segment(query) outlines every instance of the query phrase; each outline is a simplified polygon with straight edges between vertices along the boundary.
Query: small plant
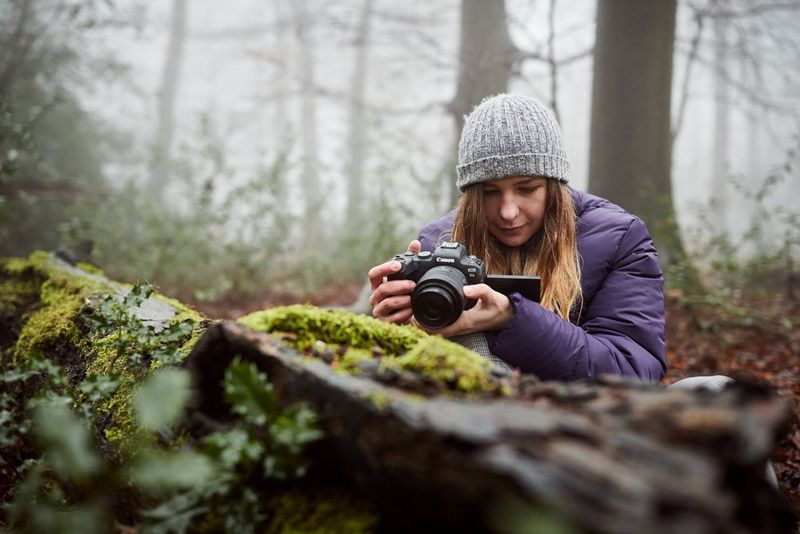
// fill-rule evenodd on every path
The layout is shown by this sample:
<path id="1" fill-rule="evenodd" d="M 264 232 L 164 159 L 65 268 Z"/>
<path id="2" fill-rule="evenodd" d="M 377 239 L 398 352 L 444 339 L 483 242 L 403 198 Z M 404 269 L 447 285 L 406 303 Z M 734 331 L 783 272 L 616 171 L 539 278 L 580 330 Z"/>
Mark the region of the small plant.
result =
<path id="1" fill-rule="evenodd" d="M 113 347 L 117 358 L 125 356 L 129 367 L 136 376 L 143 376 L 152 361 L 157 361 L 171 366 L 178 363 L 182 360 L 176 348 L 188 338 L 194 327 L 191 321 L 174 322 L 165 327 L 159 324 L 145 322 L 137 316 L 136 311 L 153 293 L 153 288 L 149 283 L 136 284 L 124 298 L 113 295 L 108 295 L 101 299 L 92 313 L 86 316 L 86 320 L 96 331 L 99 336 L 106 339 Z"/>
<path id="2" fill-rule="evenodd" d="M 95 409 L 117 393 L 123 380 L 119 374 L 89 374 L 77 381 L 69 381 L 61 367 L 41 356 L 29 356 L 24 366 L 0 373 L 0 450 L 4 459 L 13 460 L 13 474 L 4 466 L 1 489 L 12 490 L 10 500 L 5 496 L 0 526 L 21 532 L 107 532 L 124 523 L 144 532 L 175 532 L 200 531 L 251 532 L 261 529 L 270 519 L 268 487 L 304 476 L 309 463 L 303 454 L 305 445 L 322 437 L 313 412 L 301 404 L 280 409 L 268 381 L 253 364 L 235 360 L 229 365 L 224 378 L 225 396 L 237 418 L 231 427 L 194 439 L 182 423 L 193 396 L 190 373 L 171 364 L 181 359 L 177 352 L 180 343 L 191 331 L 191 322 L 178 322 L 168 326 L 145 324 L 134 312 L 153 293 L 149 284 L 135 286 L 124 298 L 109 296 L 100 299 L 87 320 L 98 338 L 112 344 L 118 360 L 115 368 L 141 378 L 130 399 L 136 422 L 118 449 L 111 451 L 100 430 L 103 413 Z M 152 362 L 161 362 L 154 371 Z"/>

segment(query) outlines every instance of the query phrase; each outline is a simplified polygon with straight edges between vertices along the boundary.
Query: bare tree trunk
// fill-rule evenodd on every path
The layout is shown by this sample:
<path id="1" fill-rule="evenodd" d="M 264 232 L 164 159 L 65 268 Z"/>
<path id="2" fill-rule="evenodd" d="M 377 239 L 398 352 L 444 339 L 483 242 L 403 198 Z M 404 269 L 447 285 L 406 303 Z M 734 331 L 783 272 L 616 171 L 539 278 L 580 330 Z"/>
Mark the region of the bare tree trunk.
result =
<path id="1" fill-rule="evenodd" d="M 274 111 L 273 136 L 276 145 L 285 142 L 289 125 L 286 103 L 290 90 L 288 82 L 289 78 L 285 73 L 279 73 L 271 82 L 276 91 L 276 98 L 273 107 Z M 289 49 L 289 45 L 286 32 L 281 28 L 277 28 L 273 33 L 276 50 L 284 51 Z M 286 20 L 285 5 L 285 0 L 276 0 L 273 2 L 275 18 L 276 21 L 282 21 Z"/>
<path id="2" fill-rule="evenodd" d="M 456 139 L 456 154 L 458 140 L 464 121 L 464 117 L 484 98 L 507 90 L 515 49 L 508 32 L 505 0 L 462 0 L 460 32 L 460 49 L 458 69 L 457 90 L 450 109 L 455 123 Z M 450 174 L 450 204 L 455 204 L 458 194 L 455 184 L 455 177 Z"/>
<path id="3" fill-rule="evenodd" d="M 728 80 L 729 76 L 728 47 L 728 32 L 730 23 L 728 17 L 721 16 L 714 18 L 713 24 L 714 32 L 714 49 L 715 67 L 713 73 L 715 102 L 714 107 L 714 139 L 710 198 L 713 212 L 712 221 L 715 233 L 727 231 L 728 227 L 726 216 L 726 212 L 728 208 L 728 198 L 727 191 L 729 175 L 730 115 L 730 102 Z M 724 2 L 720 0 L 717 4 L 724 8 Z"/>
<path id="4" fill-rule="evenodd" d="M 686 259 L 674 213 L 671 182 L 671 96 L 673 49 L 677 0 L 660 0 L 656 2 L 642 2 L 638 0 L 598 0 L 593 87 L 589 187 L 590 191 L 617 203 L 645 220 L 658 246 L 663 268 L 683 263 Z"/>
<path id="5" fill-rule="evenodd" d="M 313 42 L 313 22 L 307 11 L 305 0 L 297 0 L 293 4 L 295 19 L 295 28 L 299 46 L 299 60 L 301 91 L 301 141 L 303 152 L 302 188 L 304 203 L 304 240 L 307 245 L 318 239 L 320 227 L 320 219 L 317 213 L 321 206 L 322 195 L 320 190 L 317 124 L 315 91 Z"/>
<path id="6" fill-rule="evenodd" d="M 2 52 L 0 64 L 0 93 L 7 92 L 14 80 L 18 71 L 22 68 L 31 50 L 34 43 L 38 36 L 31 32 L 30 26 L 32 15 L 32 0 L 24 0 L 19 6 L 19 13 L 13 33 L 12 46 Z"/>
<path id="7" fill-rule="evenodd" d="M 557 121 L 560 122 L 560 115 L 558 103 L 558 76 L 557 63 L 555 57 L 555 39 L 556 35 L 555 26 L 555 16 L 557 0 L 550 0 L 549 5 L 548 22 L 547 57 L 550 69 L 550 81 L 551 107 Z"/>
<path id="8" fill-rule="evenodd" d="M 173 141 L 175 125 L 175 103 L 178 91 L 186 32 L 188 6 L 186 0 L 173 0 L 172 11 L 171 28 L 166 57 L 162 71 L 161 88 L 159 94 L 159 107 L 157 129 L 150 177 L 147 194 L 153 199 L 160 200 L 168 180 L 168 169 Z"/>
<path id="9" fill-rule="evenodd" d="M 350 132 L 348 137 L 349 151 L 349 160 L 347 166 L 347 200 L 345 216 L 350 229 L 358 229 L 363 219 L 364 191 L 363 178 L 366 155 L 367 124 L 365 118 L 365 102 L 367 83 L 369 40 L 373 0 L 364 0 L 361 13 L 355 45 L 356 45 L 355 64 L 350 86 L 349 119 Z"/>

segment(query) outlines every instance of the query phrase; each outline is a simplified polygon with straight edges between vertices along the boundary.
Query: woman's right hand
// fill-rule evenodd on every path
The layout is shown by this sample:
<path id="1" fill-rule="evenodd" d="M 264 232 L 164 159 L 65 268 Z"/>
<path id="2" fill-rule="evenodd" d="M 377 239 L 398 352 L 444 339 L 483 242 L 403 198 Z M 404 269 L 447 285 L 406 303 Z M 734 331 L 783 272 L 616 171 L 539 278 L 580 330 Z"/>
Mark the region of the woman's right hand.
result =
<path id="1" fill-rule="evenodd" d="M 400 262 L 391 260 L 370 269 L 368 275 L 373 292 L 369 299 L 369 303 L 372 307 L 372 316 L 385 321 L 396 323 L 407 323 L 412 316 L 411 301 L 411 294 L 416 284 L 410 280 L 399 280 L 387 281 L 386 277 L 399 271 L 401 267 Z M 409 252 L 418 253 L 421 249 L 421 243 L 417 240 L 413 240 L 408 247 Z"/>

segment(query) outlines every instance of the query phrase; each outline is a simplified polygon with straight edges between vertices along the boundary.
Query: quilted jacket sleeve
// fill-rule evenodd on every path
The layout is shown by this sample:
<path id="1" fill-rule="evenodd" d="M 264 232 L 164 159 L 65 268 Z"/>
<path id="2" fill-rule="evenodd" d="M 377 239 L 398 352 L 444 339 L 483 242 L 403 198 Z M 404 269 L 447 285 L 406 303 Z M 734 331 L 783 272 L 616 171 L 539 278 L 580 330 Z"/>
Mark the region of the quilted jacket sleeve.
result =
<path id="1" fill-rule="evenodd" d="M 666 371 L 664 332 L 663 276 L 652 241 L 643 222 L 633 217 L 610 258 L 608 272 L 593 295 L 586 298 L 578 325 L 571 324 L 535 303 L 515 294 L 510 295 L 516 313 L 503 330 L 486 333 L 492 353 L 524 371 L 533 373 L 544 379 L 567 380 L 594 378 L 605 373 L 639 378 L 645 381 L 659 381 Z"/>

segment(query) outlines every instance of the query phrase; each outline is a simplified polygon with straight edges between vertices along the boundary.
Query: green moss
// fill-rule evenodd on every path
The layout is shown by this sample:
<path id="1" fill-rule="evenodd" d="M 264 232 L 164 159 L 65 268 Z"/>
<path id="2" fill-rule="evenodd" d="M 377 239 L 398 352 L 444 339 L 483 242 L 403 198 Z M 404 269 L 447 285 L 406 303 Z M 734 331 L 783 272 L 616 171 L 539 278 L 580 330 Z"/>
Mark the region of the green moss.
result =
<path id="1" fill-rule="evenodd" d="M 10 278 L 0 282 L 0 314 L 5 315 L 11 315 L 28 303 L 38 301 L 42 280 L 36 277 L 22 279 L 14 278 Z"/>
<path id="2" fill-rule="evenodd" d="M 372 360 L 374 356 L 372 352 L 364 349 L 348 347 L 339 360 L 339 368 L 346 373 L 359 374 L 360 372 L 358 365 L 361 362 Z"/>
<path id="3" fill-rule="evenodd" d="M 390 405 L 391 399 L 386 393 L 378 391 L 373 391 L 371 392 L 365 393 L 363 397 L 370 402 L 380 411 L 384 410 L 384 409 Z"/>
<path id="4" fill-rule="evenodd" d="M 84 371 L 91 374 L 119 374 L 123 382 L 116 393 L 95 407 L 96 411 L 112 415 L 105 432 L 109 442 L 124 438 L 134 430 L 135 425 L 129 401 L 139 377 L 134 376 L 127 364 L 127 354 L 118 355 L 115 345 L 117 335 L 93 336 L 81 331 L 80 315 L 86 303 L 102 295 L 124 293 L 128 284 L 119 284 L 98 276 L 96 268 L 89 272 L 62 265 L 46 253 L 36 252 L 26 259 L 10 258 L 0 261 L 0 279 L 6 278 L 0 286 L 0 307 L 6 303 L 10 306 L 24 299 L 34 299 L 38 293 L 39 307 L 26 318 L 15 344 L 8 351 L 14 364 L 19 364 L 31 354 L 37 353 L 53 358 L 60 354 L 72 355 L 80 366 L 85 364 Z M 173 306 L 178 314 L 169 321 L 190 321 L 195 325 L 191 335 L 177 351 L 183 358 L 187 357 L 207 327 L 207 323 L 198 312 L 174 300 L 158 295 L 152 296 Z M 157 368 L 160 362 L 154 362 L 150 370 Z"/>
<path id="5" fill-rule="evenodd" d="M 87 262 L 78 262 L 76 265 L 77 268 L 88 273 L 93 274 L 99 276 L 105 276 L 105 273 L 97 266 L 91 263 Z"/>
<path id="6" fill-rule="evenodd" d="M 388 323 L 369 317 L 338 310 L 327 310 L 308 305 L 294 305 L 274 308 L 254 313 L 241 318 L 240 322 L 256 330 L 267 332 L 288 332 L 297 337 L 292 344 L 302 351 L 310 349 L 317 340 L 344 345 L 353 348 L 369 350 L 377 346 L 391 354 L 405 353 L 421 339 L 428 336 L 425 332 L 413 327 Z"/>
<path id="7" fill-rule="evenodd" d="M 80 340 L 80 333 L 76 324 L 76 318 L 86 298 L 99 291 L 102 286 L 95 279 L 65 272 L 54 265 L 50 256 L 43 252 L 36 252 L 27 259 L 12 258 L 4 261 L 2 267 L 5 275 L 11 280 L 23 281 L 27 279 L 44 281 L 39 286 L 39 309 L 27 317 L 14 347 L 9 351 L 13 362 L 21 362 L 28 354 L 35 353 L 50 355 L 75 350 Z"/>
<path id="8" fill-rule="evenodd" d="M 296 305 L 274 308 L 252 314 L 240 319 L 242 323 L 254 329 L 270 333 L 285 333 L 287 342 L 302 352 L 315 353 L 320 341 L 325 344 L 325 350 L 339 354 L 334 361 L 333 368 L 344 372 L 359 373 L 358 363 L 375 357 L 374 350 L 382 355 L 381 368 L 409 371 L 420 373 L 440 386 L 443 391 L 452 390 L 465 393 L 498 391 L 498 383 L 491 378 L 491 365 L 486 359 L 462 346 L 449 341 L 439 336 L 430 336 L 418 328 L 388 323 L 376 319 L 339 310 L 327 310 L 308 305 Z M 335 350 L 344 345 L 347 350 Z"/>
<path id="9" fill-rule="evenodd" d="M 81 340 L 81 336 L 76 324 L 76 319 L 83 302 L 80 295 L 75 288 L 66 287 L 53 280 L 48 280 L 42 284 L 40 296 L 41 308 L 29 316 L 25 323 L 12 353 L 14 360 L 18 362 L 27 355 L 32 353 L 49 354 L 55 351 L 63 351 L 77 348 Z"/>
<path id="10" fill-rule="evenodd" d="M 277 493 L 270 498 L 268 506 L 271 517 L 265 533 L 269 534 L 306 534 L 346 533 L 355 534 L 376 532 L 378 524 L 378 517 L 374 510 L 362 502 L 331 489 L 326 491 L 321 490 L 309 491 L 291 490 Z"/>
<path id="11" fill-rule="evenodd" d="M 399 357 L 383 359 L 382 367 L 417 372 L 448 388 L 463 392 L 489 392 L 497 389 L 497 384 L 491 380 L 491 365 L 488 360 L 460 345 L 455 344 L 437 336 L 431 336 L 417 343 L 411 350 Z"/>

